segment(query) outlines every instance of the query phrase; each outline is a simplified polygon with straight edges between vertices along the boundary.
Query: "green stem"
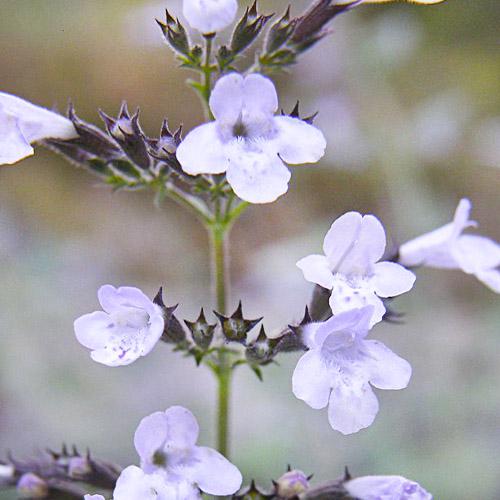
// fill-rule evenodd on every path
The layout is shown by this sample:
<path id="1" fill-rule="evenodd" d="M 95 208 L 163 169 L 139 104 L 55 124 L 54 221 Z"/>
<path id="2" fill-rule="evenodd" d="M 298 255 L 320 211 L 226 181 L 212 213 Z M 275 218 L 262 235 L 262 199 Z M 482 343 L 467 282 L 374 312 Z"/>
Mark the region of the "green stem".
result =
<path id="1" fill-rule="evenodd" d="M 218 409 L 217 432 L 217 448 L 221 454 L 228 458 L 229 454 L 229 413 L 230 390 L 232 374 L 232 369 L 228 366 L 222 367 L 222 365 L 217 377 L 218 383 Z M 220 355 L 220 361 L 227 356 L 222 353 Z"/>
<path id="2" fill-rule="evenodd" d="M 209 103 L 211 92 L 211 76 L 212 72 L 211 59 L 212 46 L 213 42 L 214 34 L 204 35 L 205 43 L 205 54 L 204 63 L 201 68 L 202 72 L 202 98 L 206 121 L 212 121 L 214 118 L 212 113 L 210 109 Z"/>
<path id="3" fill-rule="evenodd" d="M 211 215 L 203 203 L 196 198 L 184 192 L 172 183 L 167 183 L 165 186 L 165 191 L 168 196 L 179 204 L 183 206 L 193 213 L 202 223 L 206 225 L 212 223 Z"/>
<path id="4" fill-rule="evenodd" d="M 216 221 L 209 226 L 210 233 L 212 264 L 212 282 L 217 310 L 222 314 L 226 314 L 227 304 L 228 282 L 228 224 L 221 219 L 220 210 L 216 210 Z M 218 387 L 217 443 L 217 447 L 220 453 L 227 457 L 229 452 L 228 442 L 229 440 L 229 409 L 230 387 L 232 374 L 232 370 L 228 354 L 222 348 L 218 353 L 218 364 L 215 372 L 217 377 Z"/>

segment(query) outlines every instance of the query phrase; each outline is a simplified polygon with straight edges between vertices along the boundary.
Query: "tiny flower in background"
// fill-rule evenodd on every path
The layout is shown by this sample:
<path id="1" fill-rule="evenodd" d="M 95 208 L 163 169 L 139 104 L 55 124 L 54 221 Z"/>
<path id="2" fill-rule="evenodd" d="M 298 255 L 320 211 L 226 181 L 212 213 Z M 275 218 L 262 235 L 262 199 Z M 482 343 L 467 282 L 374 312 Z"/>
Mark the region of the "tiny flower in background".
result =
<path id="1" fill-rule="evenodd" d="M 231 24 L 235 18 L 238 8 L 237 0 L 183 0 L 183 13 L 189 25 L 193 28 L 204 34 L 210 34 L 221 30 Z"/>
<path id="2" fill-rule="evenodd" d="M 210 107 L 215 117 L 215 121 L 198 126 L 189 133 L 177 149 L 177 157 L 184 171 L 192 175 L 203 174 L 218 174 L 226 172 L 227 179 L 236 194 L 242 199 L 252 203 L 270 203 L 286 192 L 291 173 L 284 163 L 297 164 L 317 162 L 324 154 L 326 142 L 322 133 L 315 127 L 299 119 L 288 116 L 273 116 L 279 106 L 276 90 L 271 80 L 259 74 L 252 74 L 245 77 L 234 72 L 221 78 L 216 84 L 210 99 Z"/>
<path id="3" fill-rule="evenodd" d="M 421 236 L 402 245 L 399 250 L 399 261 L 402 265 L 411 267 L 416 266 L 425 266 L 434 268 L 453 269 L 460 269 L 465 273 L 473 275 L 496 293 L 500 293 L 500 245 L 489 238 L 475 235 L 462 234 L 466 228 L 477 226 L 476 222 L 469 220 L 471 205 L 469 199 L 462 199 L 457 208 L 452 222 Z"/>
<path id="4" fill-rule="evenodd" d="M 75 334 L 79 342 L 86 347 L 92 350 L 91 357 L 94 361 L 113 367 L 127 365 L 150 352 L 160 338 L 164 330 L 164 319 L 162 310 L 139 289 L 132 287 L 124 287 L 116 288 L 110 285 L 103 285 L 98 292 L 98 299 L 104 311 L 98 311 L 79 317 L 74 323 Z"/>
<path id="5" fill-rule="evenodd" d="M 312 323 L 305 328 L 305 341 L 309 350 L 300 359 L 293 373 L 292 382 L 294 395 L 305 402 L 314 409 L 321 409 L 329 406 L 328 413 L 329 421 L 332 428 L 344 434 L 354 433 L 372 424 L 379 409 L 378 401 L 370 385 L 380 389 L 399 390 L 407 386 L 411 376 L 411 367 L 408 362 L 395 354 L 382 343 L 375 340 L 366 340 L 373 312 L 373 305 L 358 309 L 354 309 L 337 315 L 322 323 Z"/>
<path id="6" fill-rule="evenodd" d="M 323 247 L 324 255 L 310 255 L 298 261 L 297 266 L 303 271 L 305 279 L 332 291 L 330 299 L 330 306 L 334 314 L 368 305 L 373 305 L 373 316 L 370 323 L 370 327 L 382 320 L 386 310 L 381 298 L 393 297 L 409 291 L 415 282 L 415 275 L 401 265 L 391 262 L 378 262 L 384 254 L 386 243 L 385 231 L 379 220 L 371 214 L 363 216 L 357 212 L 348 212 L 334 222 L 325 237 Z"/>
<path id="7" fill-rule="evenodd" d="M 33 104 L 18 97 L 6 93 L 0 92 L 0 164 L 12 164 L 33 154 L 33 143 L 47 138 L 69 140 L 78 136 L 72 122 L 68 119 L 58 114 Z"/>
<path id="8" fill-rule="evenodd" d="M 165 481 L 170 487 L 198 489 L 209 495 L 223 496 L 233 494 L 240 488 L 242 481 L 242 476 L 237 468 L 218 452 L 210 448 L 196 446 L 199 430 L 198 424 L 193 414 L 185 408 L 178 406 L 174 406 L 163 412 L 156 412 L 141 421 L 135 433 L 134 440 L 135 447 L 141 459 L 141 467 L 146 475 L 154 474 L 163 476 Z M 186 496 L 181 498 L 199 498 Z"/>
<path id="9" fill-rule="evenodd" d="M 432 500 L 432 495 L 423 489 L 420 485 L 401 476 L 365 476 L 350 480 L 344 483 L 344 487 L 352 497 L 362 500 Z"/>

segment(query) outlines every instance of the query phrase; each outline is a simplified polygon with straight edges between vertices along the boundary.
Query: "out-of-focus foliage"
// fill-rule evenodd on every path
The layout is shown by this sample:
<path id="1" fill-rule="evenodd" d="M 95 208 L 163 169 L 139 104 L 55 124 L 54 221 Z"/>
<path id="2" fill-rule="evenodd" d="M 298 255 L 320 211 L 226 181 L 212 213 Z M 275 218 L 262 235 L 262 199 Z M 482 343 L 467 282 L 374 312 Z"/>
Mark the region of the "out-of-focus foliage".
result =
<path id="1" fill-rule="evenodd" d="M 297 169 L 290 192 L 273 206 L 252 207 L 232 233 L 233 308 L 242 297 L 250 317 L 264 316 L 268 333 L 300 318 L 311 290 L 294 264 L 299 257 L 320 249 L 322 235 L 336 216 L 349 209 L 378 214 L 396 244 L 448 221 L 460 197 L 468 196 L 474 204 L 473 218 L 481 222 L 481 232 L 500 241 L 500 62 L 498 42 L 499 1 L 450 0 L 434 7 L 395 5 L 362 7 L 336 18 L 332 35 L 321 42 L 285 75 L 278 76 L 282 106 L 289 111 L 299 97 L 304 114 L 320 110 L 316 123 L 329 139 L 327 158 L 317 167 Z M 104 283 L 137 285 L 152 294 L 164 284 L 167 303 L 180 302 L 183 316 L 195 318 L 201 306 L 210 306 L 205 234 L 195 221 L 171 203 L 157 210 L 147 193 L 113 193 L 95 185 L 95 179 L 45 152 L 17 166 L 0 169 L 0 445 L 30 455 L 35 445 L 56 447 L 65 439 L 127 465 L 133 458 L 132 433 L 142 416 L 180 402 L 199 416 L 205 443 L 213 441 L 213 386 L 209 375 L 161 346 L 134 366 L 115 370 L 92 364 L 73 336 L 72 319 L 95 307 L 95 289 Z M 244 369 L 237 375 L 233 403 L 233 459 L 247 475 L 264 481 L 279 476 L 287 462 L 327 480 L 348 464 L 354 474 L 397 473 L 419 481 L 440 500 L 500 497 L 496 466 L 500 437 L 497 422 L 500 408 L 498 351 L 500 315 L 497 296 L 460 272 L 421 271 L 415 290 L 394 305 L 407 313 L 405 326 L 382 325 L 382 337 L 415 367 L 411 386 L 396 398 L 378 393 L 385 402 L 375 426 L 348 439 L 331 431 L 324 417 L 292 397 L 290 378 L 295 358 L 266 370 L 264 385 Z M 187 129 L 202 121 L 202 111 L 164 43 L 153 17 L 163 17 L 164 2 L 75 0 L 1 0 L 0 88 L 41 104 L 63 108 L 71 97 L 83 118 L 98 122 L 97 108 L 116 114 L 122 99 L 142 107 L 141 122 L 150 135 L 157 133 L 165 115 L 174 128 L 182 121 Z M 262 12 L 284 11 L 285 1 L 262 2 Z M 299 12 L 308 2 L 297 0 L 292 7 Z M 180 12 L 179 2 L 169 1 L 170 10 Z"/>

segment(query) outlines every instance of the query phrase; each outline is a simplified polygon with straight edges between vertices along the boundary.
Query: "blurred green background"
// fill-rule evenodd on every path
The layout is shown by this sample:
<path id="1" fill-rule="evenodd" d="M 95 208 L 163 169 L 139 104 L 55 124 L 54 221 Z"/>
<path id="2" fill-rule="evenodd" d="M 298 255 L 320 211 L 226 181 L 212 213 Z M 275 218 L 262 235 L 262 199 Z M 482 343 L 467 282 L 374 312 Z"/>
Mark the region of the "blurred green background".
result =
<path id="1" fill-rule="evenodd" d="M 281 105 L 289 111 L 299 97 L 304 113 L 320 112 L 316 122 L 330 141 L 326 157 L 317 167 L 296 167 L 289 193 L 274 204 L 250 208 L 232 233 L 232 305 L 242 298 L 248 315 L 263 315 L 270 331 L 300 317 L 311 290 L 294 264 L 299 257 L 319 251 L 323 235 L 335 217 L 350 209 L 374 213 L 383 221 L 394 245 L 449 221 L 461 196 L 470 197 L 482 233 L 500 241 L 500 5 L 498 0 L 451 0 L 434 7 L 391 5 L 360 8 L 335 20 L 332 34 L 303 57 L 290 73 L 277 76 Z M 104 283 L 137 285 L 151 295 L 164 284 L 168 304 L 180 303 L 180 317 L 193 319 L 202 304 L 210 309 L 207 245 L 203 228 L 171 202 L 157 210 L 148 192 L 110 192 L 89 175 L 40 149 L 36 156 L 15 166 L 0 168 L 0 453 L 12 448 L 20 458 L 46 446 L 58 447 L 64 440 L 125 465 L 138 462 L 131 438 L 140 418 L 177 403 L 189 407 L 200 420 L 203 443 L 214 445 L 214 384 L 207 370 L 198 369 L 163 345 L 128 368 L 112 369 L 90 362 L 87 351 L 75 341 L 71 324 L 78 315 L 97 309 L 96 289 Z M 471 277 L 454 271 L 424 270 L 412 292 L 394 304 L 407 315 L 405 326 L 379 325 L 372 333 L 413 364 L 414 374 L 409 388 L 402 392 L 377 391 L 382 407 L 373 427 L 346 438 L 330 429 L 325 412 L 312 410 L 291 394 L 291 374 L 297 357 L 292 355 L 266 370 L 263 385 L 244 367 L 236 374 L 233 397 L 232 457 L 247 477 L 266 482 L 280 475 L 288 463 L 315 475 L 315 481 L 338 477 L 347 463 L 353 474 L 401 474 L 419 481 L 440 500 L 500 499 L 499 356 L 500 318 L 499 297 Z M 115 114 L 122 99 L 141 108 L 143 125 L 149 135 L 156 134 L 165 115 L 173 126 L 183 122 L 187 130 L 203 120 L 199 103 L 184 82 L 187 73 L 177 68 L 169 48 L 163 45 L 154 17 L 162 17 L 165 2 L 110 0 L 0 0 L 0 89 L 62 111 L 71 97 L 81 117 L 98 123 L 97 107 Z M 281 11 L 286 2 L 261 2 L 264 11 Z M 295 1 L 292 8 L 298 14 L 309 2 Z M 169 9 L 180 14 L 180 2 L 169 1 Z"/>

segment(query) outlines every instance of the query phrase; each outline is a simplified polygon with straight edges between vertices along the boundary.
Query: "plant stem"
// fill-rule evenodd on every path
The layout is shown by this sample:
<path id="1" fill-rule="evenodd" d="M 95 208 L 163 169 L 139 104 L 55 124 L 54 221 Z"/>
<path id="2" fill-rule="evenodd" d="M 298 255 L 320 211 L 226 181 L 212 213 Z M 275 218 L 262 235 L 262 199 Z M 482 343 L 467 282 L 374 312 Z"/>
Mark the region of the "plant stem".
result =
<path id="1" fill-rule="evenodd" d="M 215 35 L 211 34 L 209 35 L 204 35 L 205 43 L 205 54 L 204 63 L 201 69 L 203 74 L 202 85 L 203 85 L 201 95 L 202 93 L 202 98 L 206 121 L 212 121 L 214 118 L 209 106 L 209 102 L 211 93 L 211 76 L 212 72 L 211 61 L 211 56 L 213 39 Z"/>
<path id="2" fill-rule="evenodd" d="M 228 236 L 229 228 L 227 223 L 221 220 L 221 216 L 219 211 L 216 212 L 216 221 L 209 226 L 210 230 L 211 251 L 212 259 L 212 282 L 217 310 L 222 314 L 226 314 L 226 304 L 228 289 Z M 227 457 L 229 453 L 228 440 L 229 442 L 229 409 L 230 387 L 232 374 L 232 370 L 228 354 L 222 348 L 218 354 L 218 364 L 216 372 L 218 387 L 218 405 L 217 428 L 217 447 L 220 453 Z"/>

